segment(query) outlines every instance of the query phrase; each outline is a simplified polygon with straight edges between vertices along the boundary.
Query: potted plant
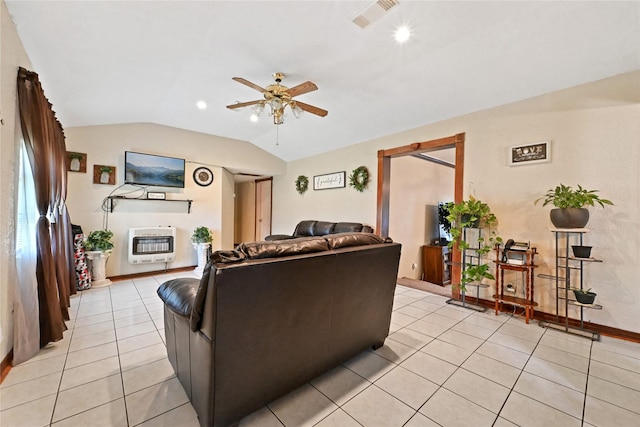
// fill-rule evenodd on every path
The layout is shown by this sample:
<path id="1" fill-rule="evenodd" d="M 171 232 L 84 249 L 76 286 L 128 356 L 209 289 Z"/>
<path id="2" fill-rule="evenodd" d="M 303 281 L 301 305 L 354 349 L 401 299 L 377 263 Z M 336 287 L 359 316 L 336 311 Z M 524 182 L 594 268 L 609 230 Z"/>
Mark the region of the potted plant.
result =
<path id="1" fill-rule="evenodd" d="M 458 203 L 448 202 L 444 208 L 449 212 L 447 219 L 451 225 L 450 230 L 451 240 L 448 245 L 451 248 L 457 245 L 459 251 L 473 250 L 477 256 L 477 264 L 470 264 L 465 266 L 461 273 L 460 288 L 465 293 L 467 283 L 479 282 L 483 279 L 496 279 L 489 271 L 489 265 L 482 261 L 482 257 L 493 249 L 496 244 L 502 242 L 502 238 L 496 234 L 495 230 L 491 230 L 492 226 L 496 224 L 497 218 L 491 211 L 490 207 L 485 203 L 470 196 L 469 200 Z M 479 234 L 473 247 L 465 238 L 464 230 L 468 228 L 476 228 L 489 229 L 489 238 L 484 238 Z"/>
<path id="2" fill-rule="evenodd" d="M 591 293 L 591 288 L 585 290 L 577 288 L 572 288 L 573 291 L 576 299 L 578 303 L 590 305 L 594 303 L 595 298 L 597 294 L 592 292 Z"/>
<path id="3" fill-rule="evenodd" d="M 589 219 L 589 210 L 584 206 L 594 206 L 597 204 L 604 208 L 607 205 L 614 205 L 610 200 L 601 198 L 596 194 L 599 190 L 588 190 L 578 185 L 577 189 L 561 184 L 552 189 L 548 190 L 546 194 L 534 202 L 536 204 L 543 199 L 543 207 L 551 203 L 555 208 L 551 210 L 550 217 L 553 224 L 556 228 L 561 228 L 568 229 L 585 227 Z"/>
<path id="4" fill-rule="evenodd" d="M 198 264 L 194 271 L 198 273 L 202 273 L 206 264 L 207 260 L 207 254 L 210 247 L 213 239 L 210 229 L 204 226 L 200 226 L 195 229 L 191 238 L 194 247 L 197 251 Z"/>
<path id="5" fill-rule="evenodd" d="M 106 230 L 98 230 L 90 232 L 85 241 L 84 246 L 87 254 L 87 258 L 91 261 L 92 266 L 91 271 L 92 276 L 91 285 L 93 287 L 106 286 L 112 284 L 111 280 L 106 278 L 106 263 L 114 246 L 113 239 L 113 231 Z"/>

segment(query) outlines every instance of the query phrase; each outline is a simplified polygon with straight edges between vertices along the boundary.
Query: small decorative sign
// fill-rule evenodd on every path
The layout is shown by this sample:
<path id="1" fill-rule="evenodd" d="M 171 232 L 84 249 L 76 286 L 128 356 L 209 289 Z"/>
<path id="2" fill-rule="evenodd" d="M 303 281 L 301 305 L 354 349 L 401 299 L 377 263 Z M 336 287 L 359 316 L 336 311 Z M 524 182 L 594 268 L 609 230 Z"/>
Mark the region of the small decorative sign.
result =
<path id="1" fill-rule="evenodd" d="M 550 145 L 551 141 L 543 141 L 526 145 L 517 146 L 513 146 L 510 148 L 509 163 L 512 166 L 527 164 L 550 162 L 551 158 Z"/>
<path id="2" fill-rule="evenodd" d="M 93 172 L 93 183 L 98 184 L 115 185 L 116 168 L 115 166 L 99 165 L 94 165 Z"/>
<path id="3" fill-rule="evenodd" d="M 67 161 L 67 171 L 75 172 L 86 173 L 87 161 L 87 153 L 72 152 L 66 151 Z"/>
<path id="4" fill-rule="evenodd" d="M 342 188 L 346 187 L 346 172 L 342 171 L 323 175 L 314 176 L 314 190 L 320 190 L 338 188 Z"/>

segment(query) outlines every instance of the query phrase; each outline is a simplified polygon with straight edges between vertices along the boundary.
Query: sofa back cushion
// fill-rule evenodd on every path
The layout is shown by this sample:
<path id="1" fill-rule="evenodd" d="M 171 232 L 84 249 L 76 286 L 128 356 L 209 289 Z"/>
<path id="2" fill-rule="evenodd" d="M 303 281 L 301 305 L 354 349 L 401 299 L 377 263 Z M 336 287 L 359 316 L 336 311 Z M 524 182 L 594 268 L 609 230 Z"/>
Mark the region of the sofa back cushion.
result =
<path id="1" fill-rule="evenodd" d="M 313 235 L 316 236 L 323 236 L 329 234 L 334 233 L 334 228 L 336 224 L 337 223 L 322 221 L 317 221 L 314 226 L 313 229 Z"/>
<path id="2" fill-rule="evenodd" d="M 307 220 L 303 221 L 300 221 L 296 227 L 293 235 L 294 237 L 313 236 L 314 231 L 314 227 L 317 221 L 315 220 Z"/>
<path id="3" fill-rule="evenodd" d="M 361 232 L 364 226 L 360 223 L 348 222 L 339 222 L 335 225 L 333 233 L 357 232 Z"/>
<path id="4" fill-rule="evenodd" d="M 304 254 L 324 251 L 329 250 L 329 246 L 326 240 L 322 237 L 303 237 L 281 241 L 268 241 L 246 242 L 239 245 L 237 249 L 246 255 L 247 259 L 253 259 L 272 258 Z"/>
<path id="5" fill-rule="evenodd" d="M 347 247 L 359 246 L 384 243 L 388 241 L 375 234 L 367 233 L 352 232 L 348 233 L 340 233 L 323 236 L 327 242 L 330 249 L 335 249 Z"/>

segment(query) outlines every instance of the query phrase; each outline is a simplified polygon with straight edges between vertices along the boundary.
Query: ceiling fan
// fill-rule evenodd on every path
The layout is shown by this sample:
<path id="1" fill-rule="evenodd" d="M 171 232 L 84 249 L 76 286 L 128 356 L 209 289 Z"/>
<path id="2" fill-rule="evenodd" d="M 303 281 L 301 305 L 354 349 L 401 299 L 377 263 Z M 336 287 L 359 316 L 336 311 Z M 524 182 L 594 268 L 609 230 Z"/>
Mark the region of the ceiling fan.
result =
<path id="1" fill-rule="evenodd" d="M 227 105 L 228 109 L 235 109 L 253 105 L 253 115 L 256 121 L 266 106 L 270 106 L 270 115 L 273 116 L 273 122 L 277 125 L 284 123 L 284 110 L 287 105 L 297 119 L 303 110 L 321 117 L 327 116 L 328 111 L 293 99 L 293 97 L 306 93 L 317 90 L 317 86 L 312 82 L 308 81 L 293 87 L 289 88 L 280 84 L 285 75 L 279 72 L 273 74 L 276 83 L 263 88 L 241 77 L 233 77 L 232 79 L 262 93 L 264 99 Z"/>

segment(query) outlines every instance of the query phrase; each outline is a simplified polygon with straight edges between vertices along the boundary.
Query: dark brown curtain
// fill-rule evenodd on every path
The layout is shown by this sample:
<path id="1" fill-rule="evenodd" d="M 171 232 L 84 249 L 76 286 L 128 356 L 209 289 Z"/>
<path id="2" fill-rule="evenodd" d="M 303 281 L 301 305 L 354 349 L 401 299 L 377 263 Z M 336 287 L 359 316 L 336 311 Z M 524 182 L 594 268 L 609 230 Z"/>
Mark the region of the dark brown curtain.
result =
<path id="1" fill-rule="evenodd" d="M 66 185 L 66 150 L 63 130 L 45 96 L 37 74 L 20 68 L 18 73 L 17 86 L 20 118 L 22 132 L 33 173 L 39 218 L 36 225 L 37 255 L 36 275 L 38 286 L 40 337 L 40 347 L 63 338 L 63 331 L 67 329 L 64 321 L 69 319 L 70 294 L 75 293 L 75 282 L 72 258 L 73 251 L 69 217 L 65 207 Z"/>

